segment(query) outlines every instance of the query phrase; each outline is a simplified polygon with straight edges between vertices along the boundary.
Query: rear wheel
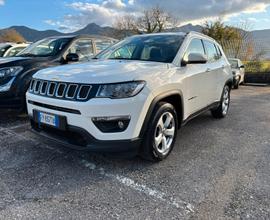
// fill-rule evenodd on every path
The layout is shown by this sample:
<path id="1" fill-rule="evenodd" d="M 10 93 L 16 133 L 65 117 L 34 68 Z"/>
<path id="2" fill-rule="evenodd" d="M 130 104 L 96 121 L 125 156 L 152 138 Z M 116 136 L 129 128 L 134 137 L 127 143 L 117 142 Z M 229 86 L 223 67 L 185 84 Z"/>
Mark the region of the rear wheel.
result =
<path id="1" fill-rule="evenodd" d="M 178 123 L 177 118 L 177 114 L 173 105 L 169 104 L 170 103 L 160 102 L 156 107 L 154 111 L 149 125 L 143 141 L 142 147 L 141 156 L 145 159 L 153 161 L 160 161 L 164 159 L 169 155 L 173 148 L 175 143 L 177 133 Z"/>
<path id="2" fill-rule="evenodd" d="M 218 118 L 222 118 L 226 117 L 227 114 L 229 109 L 230 103 L 230 87 L 227 85 L 226 85 L 223 90 L 222 96 L 218 108 L 210 110 L 213 116 L 213 117 Z"/>

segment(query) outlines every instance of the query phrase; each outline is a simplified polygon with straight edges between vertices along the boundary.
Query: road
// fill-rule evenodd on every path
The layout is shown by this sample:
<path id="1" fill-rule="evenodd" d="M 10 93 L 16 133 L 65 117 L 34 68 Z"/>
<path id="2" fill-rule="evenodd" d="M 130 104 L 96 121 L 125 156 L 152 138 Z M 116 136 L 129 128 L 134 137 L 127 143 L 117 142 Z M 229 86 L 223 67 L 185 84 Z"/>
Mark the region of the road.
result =
<path id="1" fill-rule="evenodd" d="M 270 213 L 270 87 L 251 87 L 243 86 L 238 90 L 234 90 L 232 94 L 232 102 L 228 118 L 221 120 L 213 119 L 209 113 L 205 113 L 192 121 L 180 130 L 175 147 L 171 155 L 164 161 L 156 164 L 144 161 L 139 158 L 129 159 L 118 159 L 100 155 L 74 151 L 63 147 L 49 141 L 41 139 L 30 132 L 28 123 L 26 118 L 20 117 L 11 112 L 0 111 L 0 219 L 238 219 L 270 219 Z"/>

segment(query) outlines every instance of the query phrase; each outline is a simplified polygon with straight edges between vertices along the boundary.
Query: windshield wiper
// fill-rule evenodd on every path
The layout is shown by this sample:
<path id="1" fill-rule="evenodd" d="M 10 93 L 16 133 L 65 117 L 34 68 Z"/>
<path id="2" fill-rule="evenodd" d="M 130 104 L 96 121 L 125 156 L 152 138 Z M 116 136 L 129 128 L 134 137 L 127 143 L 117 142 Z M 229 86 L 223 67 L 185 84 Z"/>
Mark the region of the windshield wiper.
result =
<path id="1" fill-rule="evenodd" d="M 108 59 L 115 60 L 135 60 L 137 59 L 129 58 L 116 57 L 114 58 L 110 58 Z"/>
<path id="2" fill-rule="evenodd" d="M 36 57 L 37 55 L 29 53 L 24 53 L 26 54 L 16 55 L 19 57 Z"/>

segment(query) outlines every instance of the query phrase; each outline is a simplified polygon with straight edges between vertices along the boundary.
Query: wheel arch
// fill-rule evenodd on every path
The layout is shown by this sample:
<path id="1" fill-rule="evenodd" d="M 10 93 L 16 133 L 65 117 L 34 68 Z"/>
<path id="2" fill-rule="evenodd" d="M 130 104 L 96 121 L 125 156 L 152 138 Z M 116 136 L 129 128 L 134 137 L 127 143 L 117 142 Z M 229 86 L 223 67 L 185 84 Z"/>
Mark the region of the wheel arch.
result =
<path id="1" fill-rule="evenodd" d="M 183 119 L 184 109 L 183 100 L 183 96 L 181 91 L 177 90 L 172 90 L 167 92 L 157 95 L 154 99 L 153 99 L 147 112 L 142 128 L 141 127 L 140 137 L 143 137 L 147 129 L 147 127 L 152 116 L 153 112 L 155 108 L 159 102 L 166 102 L 171 104 L 175 107 L 178 118 L 178 126 L 180 129 Z"/>

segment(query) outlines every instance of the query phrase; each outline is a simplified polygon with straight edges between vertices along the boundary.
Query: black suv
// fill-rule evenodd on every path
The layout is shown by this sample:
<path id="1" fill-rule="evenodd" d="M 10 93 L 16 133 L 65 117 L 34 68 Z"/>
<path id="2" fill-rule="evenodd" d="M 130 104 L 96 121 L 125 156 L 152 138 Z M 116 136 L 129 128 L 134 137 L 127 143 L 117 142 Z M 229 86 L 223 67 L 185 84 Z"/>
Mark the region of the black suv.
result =
<path id="1" fill-rule="evenodd" d="M 8 58 L 4 58 L 0 59 L 0 108 L 5 108 L 22 110 L 25 105 L 25 94 L 29 86 L 33 74 L 42 69 L 54 66 L 75 62 L 81 62 L 88 61 L 96 54 L 107 47 L 116 42 L 114 39 L 100 36 L 96 37 L 84 35 L 78 36 L 70 36 L 50 37 L 39 41 L 31 45 L 21 52 L 16 57 Z"/>

